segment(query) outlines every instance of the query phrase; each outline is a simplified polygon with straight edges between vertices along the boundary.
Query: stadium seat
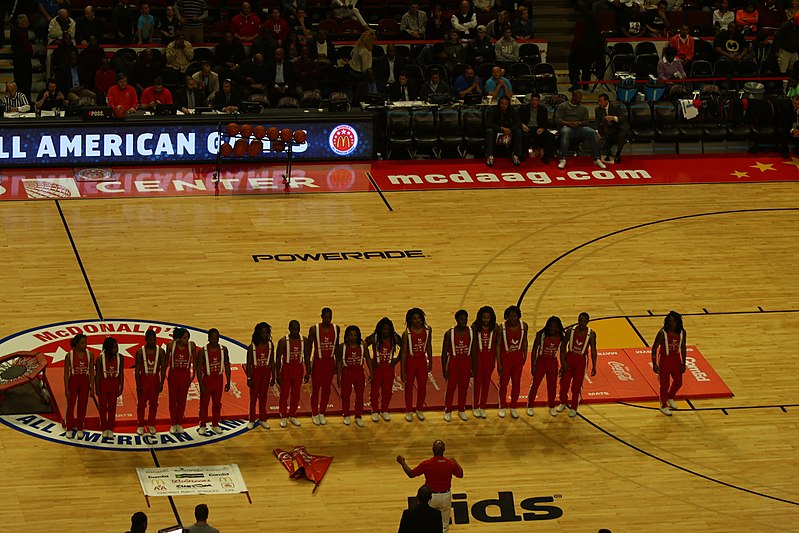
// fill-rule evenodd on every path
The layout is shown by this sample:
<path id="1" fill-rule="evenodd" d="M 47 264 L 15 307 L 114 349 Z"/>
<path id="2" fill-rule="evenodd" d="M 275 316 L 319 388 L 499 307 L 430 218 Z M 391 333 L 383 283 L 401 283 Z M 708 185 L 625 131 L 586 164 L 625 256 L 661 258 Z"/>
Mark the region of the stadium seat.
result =
<path id="1" fill-rule="evenodd" d="M 655 138 L 656 134 L 651 105 L 649 102 L 638 102 L 629 106 L 630 128 L 635 142 L 640 142 L 651 143 Z"/>
<path id="2" fill-rule="evenodd" d="M 416 108 L 412 110 L 412 124 L 414 155 L 423 152 L 428 152 L 437 157 L 439 153 L 437 150 L 438 146 L 438 135 L 436 129 L 435 113 L 432 108 Z"/>
<path id="3" fill-rule="evenodd" d="M 413 158 L 413 138 L 411 124 L 411 111 L 404 108 L 402 109 L 389 109 L 386 116 L 386 152 L 387 158 L 390 158 L 394 150 L 401 149 L 406 151 L 409 158 Z"/>
<path id="4" fill-rule="evenodd" d="M 461 132 L 460 115 L 457 109 L 449 107 L 440 107 L 437 111 L 437 127 L 439 150 L 438 156 L 440 159 L 444 150 L 454 148 L 462 158 L 466 152 L 462 152 L 463 136 Z"/>
<path id="5" fill-rule="evenodd" d="M 461 110 L 461 125 L 464 145 L 462 154 L 465 156 L 466 152 L 473 148 L 479 151 L 484 147 L 485 137 L 485 127 L 484 123 L 483 110 L 478 107 L 463 107 Z"/>

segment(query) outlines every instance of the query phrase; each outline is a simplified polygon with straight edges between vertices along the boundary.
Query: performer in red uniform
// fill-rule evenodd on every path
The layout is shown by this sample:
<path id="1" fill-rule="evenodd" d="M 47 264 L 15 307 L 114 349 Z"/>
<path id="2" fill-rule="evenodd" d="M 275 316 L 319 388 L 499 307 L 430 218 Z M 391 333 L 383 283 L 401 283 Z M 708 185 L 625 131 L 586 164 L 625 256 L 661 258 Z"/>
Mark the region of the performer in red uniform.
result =
<path id="1" fill-rule="evenodd" d="M 551 416 L 557 416 L 555 399 L 556 395 L 558 367 L 558 361 L 564 348 L 564 330 L 561 320 L 556 316 L 551 316 L 547 321 L 544 328 L 537 332 L 531 356 L 531 373 L 533 380 L 528 396 L 527 409 L 527 416 L 534 416 L 533 405 L 541 382 L 546 376 L 547 392 L 547 403 Z"/>
<path id="2" fill-rule="evenodd" d="M 354 387 L 355 395 L 354 406 L 355 424 L 360 427 L 364 426 L 362 417 L 364 402 L 365 377 L 363 365 L 365 359 L 371 376 L 373 369 L 371 360 L 368 356 L 368 350 L 362 338 L 360 329 L 356 326 L 352 325 L 345 328 L 344 343 L 340 345 L 337 351 L 337 368 L 338 384 L 341 390 L 343 417 L 344 424 L 349 426 L 351 422 L 350 396 Z"/>
<path id="3" fill-rule="evenodd" d="M 226 378 L 226 383 L 224 387 L 225 393 L 230 391 L 231 373 L 228 349 L 219 343 L 219 331 L 215 328 L 208 330 L 208 344 L 199 351 L 195 365 L 195 370 L 200 388 L 199 423 L 198 432 L 206 435 L 206 424 L 208 420 L 208 405 L 211 401 L 211 428 L 214 434 L 221 434 L 223 431 L 219 425 L 222 407 L 223 371 Z"/>
<path id="4" fill-rule="evenodd" d="M 67 400 L 67 406 L 66 419 L 64 423 L 66 438 L 71 439 L 75 437 L 83 438 L 84 434 L 86 413 L 89 395 L 93 396 L 94 372 L 93 355 L 87 347 L 87 337 L 82 334 L 77 334 L 70 342 L 72 348 L 66 355 L 64 363 L 64 384 Z"/>
<path id="5" fill-rule="evenodd" d="M 366 340 L 367 347 L 372 346 L 370 385 L 370 403 L 372 412 L 371 417 L 373 422 L 378 422 L 380 418 L 387 422 L 391 419 L 388 411 L 392 397 L 395 374 L 394 367 L 399 360 L 398 356 L 394 357 L 397 347 L 401 345 L 402 339 L 396 332 L 392 321 L 387 317 L 383 317 L 377 324 L 374 332 Z"/>
<path id="6" fill-rule="evenodd" d="M 426 395 L 426 390 L 428 379 L 428 374 L 432 369 L 432 329 L 426 324 L 424 312 L 418 308 L 412 308 L 406 314 L 406 324 L 407 328 L 402 337 L 400 354 L 401 364 L 401 375 L 405 388 L 406 421 L 411 422 L 415 412 L 420 422 L 425 419 L 423 411 Z M 413 386 L 416 382 L 417 398 L 415 409 L 413 403 Z"/>
<path id="7" fill-rule="evenodd" d="M 256 325 L 252 335 L 251 344 L 248 348 L 245 369 L 250 395 L 248 428 L 252 429 L 256 422 L 256 403 L 258 407 L 258 422 L 265 429 L 270 429 L 267 419 L 267 403 L 269 388 L 275 384 L 274 365 L 275 367 L 274 347 L 271 337 L 271 326 L 264 321 Z"/>
<path id="8" fill-rule="evenodd" d="M 135 375 L 137 395 L 137 416 L 138 422 L 137 435 L 143 435 L 146 427 L 150 435 L 156 434 L 155 422 L 158 406 L 158 398 L 162 388 L 163 380 L 162 375 L 165 371 L 166 356 L 164 350 L 156 345 L 156 334 L 154 330 L 150 329 L 145 332 L 145 345 L 136 352 L 135 359 Z M 148 415 L 145 419 L 145 411 L 149 405 Z"/>
<path id="9" fill-rule="evenodd" d="M 560 412 L 569 407 L 569 417 L 576 416 L 580 398 L 580 394 L 587 368 L 588 350 L 591 352 L 592 367 L 591 376 L 596 376 L 596 334 L 588 326 L 590 318 L 587 312 L 581 312 L 578 317 L 578 324 L 565 331 L 564 337 L 567 343 L 565 349 L 561 351 L 560 403 L 555 412 Z M 568 401 L 569 388 L 571 391 L 571 402 Z"/>
<path id="10" fill-rule="evenodd" d="M 296 319 L 289 322 L 289 335 L 279 340 L 277 350 L 277 366 L 275 372 L 277 376 L 277 381 L 280 386 L 279 411 L 281 419 L 280 427 L 285 428 L 288 420 L 294 426 L 302 425 L 296 416 L 299 403 L 300 391 L 303 379 L 303 359 L 305 352 L 305 347 L 308 343 L 306 338 L 300 334 L 300 324 Z"/>
<path id="11" fill-rule="evenodd" d="M 474 372 L 474 388 L 473 415 L 477 418 L 487 418 L 486 410 L 488 395 L 491 385 L 491 381 L 496 361 L 496 343 L 499 337 L 497 333 L 496 314 L 492 307 L 484 306 L 478 311 L 476 319 L 472 326 L 474 337 L 476 360 L 476 366 Z"/>
<path id="12" fill-rule="evenodd" d="M 686 335 L 681 315 L 675 311 L 670 311 L 664 320 L 664 326 L 658 333 L 652 345 L 652 363 L 654 372 L 659 375 L 660 389 L 661 412 L 668 416 L 672 415 L 671 409 L 676 409 L 675 396 L 683 384 L 683 374 L 686 370 Z M 660 356 L 658 361 L 658 351 Z"/>
<path id="13" fill-rule="evenodd" d="M 162 374 L 162 381 L 165 374 L 168 382 L 168 388 L 170 419 L 170 433 L 175 434 L 184 432 L 182 425 L 184 418 L 186 402 L 190 385 L 194 378 L 192 371 L 192 365 L 196 351 L 196 344 L 190 340 L 190 335 L 188 330 L 184 328 L 176 328 L 173 332 L 173 339 L 166 347 L 168 373 Z"/>
<path id="14" fill-rule="evenodd" d="M 520 383 L 522 370 L 526 360 L 528 343 L 527 337 L 528 325 L 520 320 L 521 316 L 521 311 L 519 307 L 514 305 L 507 308 L 504 313 L 504 322 L 500 325 L 496 352 L 500 377 L 498 416 L 503 419 L 509 406 L 512 418 L 519 418 L 516 408 L 520 392 Z M 507 390 L 509 381 L 511 384 L 510 403 L 507 399 Z"/>
<path id="15" fill-rule="evenodd" d="M 108 337 L 104 340 L 101 354 L 96 358 L 94 371 L 95 381 L 95 391 L 97 391 L 97 402 L 100 421 L 100 426 L 103 438 L 113 438 L 117 401 L 117 399 L 122 393 L 124 382 L 124 370 L 122 357 L 119 353 L 117 341 L 112 337 Z"/>
<path id="16" fill-rule="evenodd" d="M 325 307 L 321 313 L 322 322 L 311 327 L 309 331 L 308 340 L 306 347 L 306 370 L 305 383 L 311 377 L 312 388 L 311 401 L 312 420 L 315 425 L 326 425 L 325 414 L 329 403 L 332 381 L 335 371 L 335 353 L 340 341 L 340 327 L 332 323 L 332 309 Z M 311 362 L 311 352 L 313 352 L 313 359 Z"/>
<path id="17" fill-rule="evenodd" d="M 445 444 L 442 440 L 436 440 L 433 444 L 433 457 L 424 461 L 412 470 L 408 465 L 404 457 L 399 454 L 396 459 L 408 477 L 413 478 L 423 474 L 425 478 L 425 485 L 429 487 L 433 494 L 430 503 L 430 507 L 437 509 L 442 513 L 442 529 L 444 533 L 448 531 L 450 523 L 451 497 L 451 485 L 452 477 L 463 478 L 463 470 L 455 458 L 444 458 Z"/>
<path id="18" fill-rule="evenodd" d="M 473 331 L 468 325 L 468 312 L 460 309 L 455 315 L 456 325 L 445 333 L 442 348 L 442 360 L 443 376 L 447 381 L 445 396 L 445 409 L 444 420 L 450 422 L 452 418 L 451 414 L 454 395 L 457 388 L 458 394 L 458 417 L 463 421 L 468 420 L 465 410 L 468 388 L 470 379 L 474 374 L 474 369 L 476 362 L 474 336 Z"/>

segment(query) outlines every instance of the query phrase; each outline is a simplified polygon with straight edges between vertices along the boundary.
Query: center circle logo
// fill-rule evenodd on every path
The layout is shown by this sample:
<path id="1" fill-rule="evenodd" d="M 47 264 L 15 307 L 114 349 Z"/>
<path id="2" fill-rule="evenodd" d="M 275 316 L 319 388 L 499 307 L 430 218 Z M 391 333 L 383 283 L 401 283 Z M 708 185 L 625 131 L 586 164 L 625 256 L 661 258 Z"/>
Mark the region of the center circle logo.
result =
<path id="1" fill-rule="evenodd" d="M 176 327 L 183 327 L 189 330 L 191 340 L 200 348 L 207 343 L 207 332 L 194 327 L 163 322 L 128 319 L 70 321 L 38 327 L 8 336 L 0 341 L 0 386 L 9 386 L 17 378 L 22 386 L 47 364 L 46 369 L 38 376 L 48 384 L 42 391 L 38 389 L 39 379 L 33 379 L 32 384 L 44 401 L 50 400 L 52 412 L 41 402 L 42 414 L 0 415 L 0 423 L 32 436 L 55 442 L 82 447 L 122 451 L 143 451 L 192 447 L 220 441 L 245 432 L 249 398 L 244 370 L 247 346 L 229 337 L 220 336 L 220 343 L 228 349 L 231 366 L 231 386 L 229 392 L 223 393 L 222 406 L 221 434 L 202 435 L 196 432 L 200 394 L 199 385 L 195 378 L 189 389 L 185 414 L 185 433 L 174 435 L 169 433 L 169 401 L 167 383 L 159 396 L 155 435 L 137 435 L 137 397 L 134 373 L 135 354 L 144 344 L 145 331 L 152 329 L 156 334 L 156 343 L 164 349 Z M 77 333 L 86 335 L 88 348 L 94 357 L 100 353 L 104 339 L 110 335 L 118 341 L 119 353 L 123 356 L 125 372 L 123 393 L 117 399 L 116 424 L 114 438 L 103 438 L 99 426 L 99 416 L 95 402 L 89 398 L 86 420 L 86 430 L 82 438 L 67 439 L 63 425 L 66 414 L 66 400 L 63 375 L 65 357 L 71 348 L 70 341 Z"/>
<path id="2" fill-rule="evenodd" d="M 331 132 L 329 138 L 329 146 L 334 153 L 341 156 L 346 156 L 351 154 L 356 150 L 358 143 L 358 135 L 356 130 L 352 126 L 344 124 L 336 126 Z"/>

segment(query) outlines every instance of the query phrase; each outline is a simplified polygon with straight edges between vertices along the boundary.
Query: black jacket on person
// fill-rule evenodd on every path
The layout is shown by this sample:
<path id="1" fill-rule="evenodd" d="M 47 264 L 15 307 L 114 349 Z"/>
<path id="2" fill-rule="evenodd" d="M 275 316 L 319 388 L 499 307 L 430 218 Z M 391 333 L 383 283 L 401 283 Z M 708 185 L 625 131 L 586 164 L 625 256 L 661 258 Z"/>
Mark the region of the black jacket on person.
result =
<path id="1" fill-rule="evenodd" d="M 521 123 L 517 114 L 513 107 L 508 107 L 505 113 L 502 113 L 499 104 L 495 105 L 487 112 L 485 124 L 486 128 L 491 128 L 498 131 L 501 127 L 513 129 L 520 127 Z"/>
<path id="2" fill-rule="evenodd" d="M 538 127 L 548 129 L 550 128 L 548 110 L 542 105 L 537 106 L 537 121 Z M 518 112 L 518 116 L 521 124 L 528 125 L 531 115 L 532 110 L 531 106 L 527 105 L 522 107 Z"/>
<path id="3" fill-rule="evenodd" d="M 432 508 L 427 504 L 417 504 L 414 508 L 403 511 L 398 533 L 441 533 L 443 530 L 442 516 L 440 511 Z"/>
<path id="4" fill-rule="evenodd" d="M 402 101 L 401 92 L 399 81 L 395 81 L 394 83 L 389 86 L 389 97 L 392 102 L 398 101 Z M 418 90 L 416 85 L 413 80 L 409 79 L 407 85 L 408 101 L 415 101 L 418 97 Z"/>
<path id="5" fill-rule="evenodd" d="M 224 92 L 221 89 L 216 92 L 212 100 L 211 105 L 215 110 L 220 111 L 225 107 L 234 106 L 240 109 L 242 106 L 242 100 L 240 92 L 236 90 L 231 90 L 229 102 Z"/>
<path id="6" fill-rule="evenodd" d="M 185 87 L 181 87 L 173 92 L 174 103 L 178 105 L 181 108 L 185 107 L 188 108 L 188 95 Z M 207 101 L 202 91 L 198 88 L 194 90 L 194 105 L 191 109 L 202 107 L 207 107 Z"/>

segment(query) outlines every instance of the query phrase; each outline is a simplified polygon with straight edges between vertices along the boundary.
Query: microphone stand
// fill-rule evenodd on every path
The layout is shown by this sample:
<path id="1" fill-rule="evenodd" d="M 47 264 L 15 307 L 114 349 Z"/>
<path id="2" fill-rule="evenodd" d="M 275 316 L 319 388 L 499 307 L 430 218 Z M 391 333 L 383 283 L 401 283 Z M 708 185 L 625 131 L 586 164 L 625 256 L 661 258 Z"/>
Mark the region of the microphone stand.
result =
<path id="1" fill-rule="evenodd" d="M 293 139 L 287 142 L 287 155 L 286 172 L 282 175 L 285 192 L 289 192 L 291 184 L 292 161 L 293 147 L 294 143 Z"/>

